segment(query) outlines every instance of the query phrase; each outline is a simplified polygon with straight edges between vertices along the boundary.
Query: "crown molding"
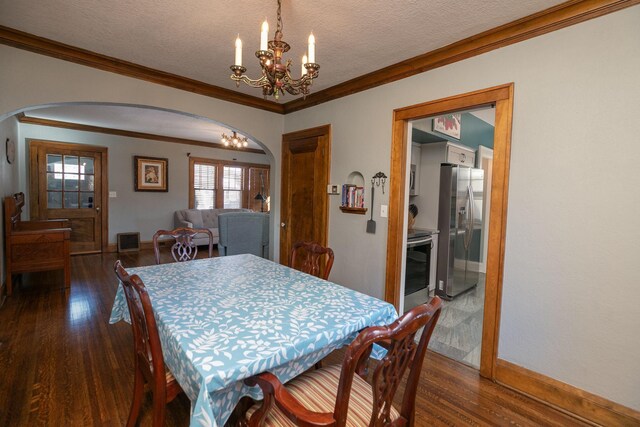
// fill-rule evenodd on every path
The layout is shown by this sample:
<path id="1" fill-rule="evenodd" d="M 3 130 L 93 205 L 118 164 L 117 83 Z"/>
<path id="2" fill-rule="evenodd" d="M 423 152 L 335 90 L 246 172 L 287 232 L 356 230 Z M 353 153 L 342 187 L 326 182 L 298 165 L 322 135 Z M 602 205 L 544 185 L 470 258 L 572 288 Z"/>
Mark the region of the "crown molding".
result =
<path id="1" fill-rule="evenodd" d="M 433 51 L 417 56 L 320 91 L 284 104 L 285 114 L 300 110 L 389 83 L 491 51 L 601 16 L 638 4 L 640 0 L 572 0 L 478 34 Z"/>
<path id="2" fill-rule="evenodd" d="M 221 144 L 197 140 L 182 138 L 170 137 L 162 135 L 140 132 L 102 127 L 62 121 L 40 118 L 26 116 L 23 112 L 15 115 L 20 123 L 35 125 L 61 128 L 82 131 L 99 133 L 120 136 L 158 141 L 199 146 L 210 148 L 229 150 L 237 152 L 248 152 L 262 154 L 266 154 L 263 150 L 251 148 L 234 149 Z"/>
<path id="3" fill-rule="evenodd" d="M 305 98 L 301 98 L 282 104 L 247 95 L 231 90 L 82 49 L 7 27 L 0 26 L 0 43 L 60 59 L 182 90 L 280 114 L 287 114 L 418 74 L 573 25 L 639 4 L 640 0 L 572 0 L 470 37 L 441 48 L 400 62 L 309 95 Z"/>
<path id="4" fill-rule="evenodd" d="M 285 109 L 282 104 L 243 94 L 232 90 L 151 68 L 65 44 L 0 25 L 0 43 L 44 55 L 111 72 L 194 93 L 242 105 L 276 113 L 283 114 Z"/>

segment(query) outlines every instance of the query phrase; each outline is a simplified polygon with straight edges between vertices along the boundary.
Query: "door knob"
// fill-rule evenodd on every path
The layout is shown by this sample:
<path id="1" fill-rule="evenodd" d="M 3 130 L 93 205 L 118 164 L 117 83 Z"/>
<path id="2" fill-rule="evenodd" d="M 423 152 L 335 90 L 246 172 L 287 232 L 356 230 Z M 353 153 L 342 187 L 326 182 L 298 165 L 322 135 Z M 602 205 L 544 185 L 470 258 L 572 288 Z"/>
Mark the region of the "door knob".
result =
<path id="1" fill-rule="evenodd" d="M 283 222 L 280 223 L 282 224 L 280 224 L 282 228 L 285 228 L 286 226 L 287 225 Z"/>
<path id="2" fill-rule="evenodd" d="M 97 213 L 98 212 L 100 212 L 100 208 L 98 205 L 96 208 Z"/>

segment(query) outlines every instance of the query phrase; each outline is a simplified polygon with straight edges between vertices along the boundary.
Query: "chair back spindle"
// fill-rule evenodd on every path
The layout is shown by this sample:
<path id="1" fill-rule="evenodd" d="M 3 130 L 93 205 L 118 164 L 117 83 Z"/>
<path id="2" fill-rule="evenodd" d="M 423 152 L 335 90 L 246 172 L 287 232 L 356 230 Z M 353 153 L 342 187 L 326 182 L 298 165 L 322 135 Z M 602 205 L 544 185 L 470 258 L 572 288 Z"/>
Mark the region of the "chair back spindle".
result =
<path id="1" fill-rule="evenodd" d="M 194 238 L 199 234 L 205 234 L 209 237 L 208 253 L 211 258 L 213 254 L 213 235 L 210 229 L 177 228 L 173 230 L 160 230 L 155 233 L 153 237 L 153 244 L 156 264 L 160 264 L 160 237 L 171 237 L 176 241 L 171 247 L 171 254 L 175 262 L 180 262 L 189 261 L 195 259 L 198 253 L 198 249 L 194 242 Z"/>
<path id="2" fill-rule="evenodd" d="M 348 348 L 343 362 L 340 383 L 337 395 L 335 413 L 338 426 L 345 426 L 349 401 L 348 397 L 350 392 L 354 373 L 363 374 L 362 366 L 367 360 L 372 350 L 373 344 L 378 344 L 386 348 L 387 352 L 374 369 L 372 374 L 373 410 L 369 426 L 382 426 L 390 424 L 390 412 L 394 397 L 405 373 L 409 370 L 400 413 L 407 421 L 414 417 L 415 399 L 418 382 L 428 343 L 440 314 L 442 301 L 436 296 L 427 304 L 419 305 L 388 326 L 370 327 L 361 332 Z M 421 329 L 422 333 L 417 343 L 415 337 Z"/>
<path id="3" fill-rule="evenodd" d="M 293 245 L 290 262 L 290 267 L 314 276 L 327 280 L 329 276 L 334 260 L 334 253 L 332 249 L 328 247 L 324 247 L 314 242 L 298 242 Z M 324 264 L 325 254 L 327 260 Z"/>
<path id="4" fill-rule="evenodd" d="M 415 402 L 418 383 L 428 343 L 440 314 L 442 302 L 437 296 L 428 303 L 417 306 L 389 325 L 369 327 L 362 331 L 348 347 L 341 367 L 335 366 L 308 372 L 293 380 L 285 387 L 276 376 L 268 372 L 246 379 L 245 383 L 250 386 L 259 385 L 264 395 L 263 405 L 256 404 L 247 411 L 249 426 L 278 425 L 286 417 L 289 421 L 287 425 L 344 427 L 350 425 L 377 427 L 415 426 Z M 366 381 L 368 364 L 374 343 L 386 348 L 385 356 L 374 365 L 370 381 Z M 393 407 L 393 400 L 406 373 L 408 374 L 402 398 L 402 406 L 400 411 Z M 312 399 L 322 410 L 310 409 L 306 406 Z M 348 407 L 351 401 L 355 402 L 351 414 Z M 279 414 L 271 415 L 272 410 Z M 339 370 L 339 378 L 335 375 Z"/>

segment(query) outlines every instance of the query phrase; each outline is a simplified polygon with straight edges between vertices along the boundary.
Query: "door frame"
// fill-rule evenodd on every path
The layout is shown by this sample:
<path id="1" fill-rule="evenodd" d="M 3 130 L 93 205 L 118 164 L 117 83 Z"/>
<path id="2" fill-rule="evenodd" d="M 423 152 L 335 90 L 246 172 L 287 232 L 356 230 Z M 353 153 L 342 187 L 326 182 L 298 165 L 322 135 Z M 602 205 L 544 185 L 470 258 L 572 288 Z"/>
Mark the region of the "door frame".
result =
<path id="1" fill-rule="evenodd" d="M 481 243 L 481 250 L 482 256 L 480 259 L 480 270 L 486 274 L 487 255 L 488 243 L 487 237 L 489 234 L 489 226 L 490 222 L 485 219 L 482 230 L 483 236 L 484 236 Z M 484 170 L 483 164 L 483 160 L 489 160 L 491 164 L 491 171 L 493 171 L 493 149 L 480 145 L 478 148 L 478 152 L 476 158 L 477 163 L 475 167 Z M 491 190 L 492 176 L 489 176 L 485 173 L 484 181 L 486 185 L 484 187 L 489 189 L 488 193 L 490 199 Z M 490 221 L 490 210 L 488 213 L 486 203 L 483 207 L 483 218 L 489 217 Z"/>
<path id="2" fill-rule="evenodd" d="M 514 83 L 498 86 L 397 109 L 393 113 L 392 142 L 390 176 L 389 217 L 385 288 L 385 299 L 398 308 L 400 303 L 400 289 L 404 240 L 404 230 L 407 214 L 405 204 L 408 147 L 407 132 L 409 121 L 474 108 L 495 105 L 494 151 L 488 247 L 480 375 L 495 380 L 503 277 L 506 222 L 513 107 Z"/>
<path id="3" fill-rule="evenodd" d="M 330 181 L 331 155 L 331 124 L 311 128 L 287 133 L 282 135 L 282 152 L 281 156 L 282 162 L 281 174 L 280 213 L 280 229 L 279 233 L 280 249 L 280 263 L 288 266 L 290 253 L 291 248 L 286 248 L 285 241 L 281 224 L 289 218 L 289 206 L 285 206 L 285 203 L 289 203 L 289 186 L 287 180 L 289 163 L 288 158 L 288 150 L 286 146 L 299 140 L 303 140 L 315 137 L 318 138 L 318 145 L 322 145 L 325 151 L 320 168 L 326 177 L 327 185 Z M 324 226 L 320 228 L 322 235 L 317 243 L 323 246 L 328 246 L 329 210 L 329 203 L 326 191 L 326 185 L 324 185 L 322 191 L 322 196 L 315 200 L 320 206 L 320 221 L 324 223 Z"/>
<path id="4" fill-rule="evenodd" d="M 38 139 L 27 139 L 26 141 L 29 147 L 29 215 L 31 219 L 41 219 L 41 214 L 38 196 L 39 192 L 39 172 L 37 166 L 37 160 L 36 156 L 38 148 L 44 146 L 62 149 L 96 152 L 102 154 L 101 185 L 101 208 L 100 212 L 101 226 L 101 232 L 100 253 L 106 253 L 108 244 L 108 169 L 108 148 L 99 146 L 63 142 Z"/>

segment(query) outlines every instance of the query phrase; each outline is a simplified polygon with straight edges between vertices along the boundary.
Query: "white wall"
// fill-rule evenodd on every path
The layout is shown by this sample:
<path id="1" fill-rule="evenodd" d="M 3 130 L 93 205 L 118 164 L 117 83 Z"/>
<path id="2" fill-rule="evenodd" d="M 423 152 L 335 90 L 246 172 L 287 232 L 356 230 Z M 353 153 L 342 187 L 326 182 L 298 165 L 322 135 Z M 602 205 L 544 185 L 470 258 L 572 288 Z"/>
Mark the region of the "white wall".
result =
<path id="1" fill-rule="evenodd" d="M 6 139 L 8 138 L 17 143 L 20 137 L 18 123 L 14 117 L 0 122 L 0 197 L 4 197 L 12 194 L 18 191 L 18 167 L 16 161 L 11 164 L 8 163 L 6 153 Z M 4 223 L 0 227 L 0 284 L 4 284 L 6 273 L 4 267 L 5 263 L 4 250 Z M 4 204 L 2 207 L 2 222 L 4 219 Z M 16 159 L 19 158 L 20 153 L 16 151 Z"/>
<path id="2" fill-rule="evenodd" d="M 361 170 L 367 178 L 380 169 L 388 174 L 390 163 L 392 109 L 515 81 L 515 98 L 503 298 L 499 352 L 501 358 L 636 409 L 640 409 L 640 303 L 640 224 L 635 213 L 640 210 L 637 167 L 640 154 L 640 5 L 628 9 L 438 69 L 285 116 L 285 130 L 289 132 L 331 122 L 333 129 L 331 182 L 340 185 L 351 170 Z M 376 296 L 383 295 L 387 221 L 378 217 L 379 204 L 387 201 L 376 198 L 377 234 L 365 234 L 365 218 L 339 213 L 339 198 L 332 198 L 329 243 L 337 254 L 332 279 Z"/>
<path id="3" fill-rule="evenodd" d="M 174 227 L 173 215 L 176 210 L 188 208 L 188 192 L 189 164 L 187 152 L 193 156 L 225 160 L 236 160 L 242 162 L 269 164 L 267 156 L 263 154 L 218 149 L 126 137 L 24 124 L 20 124 L 21 137 L 25 139 L 39 139 L 100 146 L 108 148 L 108 167 L 109 191 L 117 191 L 117 198 L 109 198 L 109 243 L 116 243 L 116 234 L 121 232 L 140 231 L 142 241 L 150 241 L 157 229 L 170 229 Z M 134 192 L 133 155 L 168 157 L 168 193 Z M 25 175 L 29 175 L 25 167 Z"/>
<path id="4" fill-rule="evenodd" d="M 279 196 L 280 137 L 284 127 L 287 132 L 330 123 L 333 131 L 331 183 L 343 183 L 351 171 L 360 171 L 366 178 L 381 170 L 389 175 L 392 109 L 510 82 L 516 82 L 504 284 L 499 355 L 504 359 L 640 410 L 640 367 L 638 363 L 640 319 L 640 264 L 637 260 L 640 225 L 633 213 L 639 210 L 636 164 L 640 154 L 639 85 L 640 65 L 640 5 L 625 10 L 435 70 L 308 109 L 283 117 L 268 113 L 108 73 L 0 45 L 0 114 L 49 102 L 95 101 L 131 103 L 163 107 L 210 117 L 245 131 L 268 147 L 275 157 L 273 200 Z M 378 221 L 377 234 L 365 234 L 365 217 L 340 213 L 338 196 L 330 197 L 330 242 L 337 255 L 331 279 L 376 296 L 383 295 L 387 222 L 379 218 L 379 204 L 388 202 L 388 194 L 377 192 L 374 218 Z M 273 222 L 280 220 L 276 202 Z"/>

